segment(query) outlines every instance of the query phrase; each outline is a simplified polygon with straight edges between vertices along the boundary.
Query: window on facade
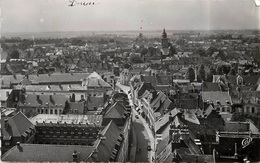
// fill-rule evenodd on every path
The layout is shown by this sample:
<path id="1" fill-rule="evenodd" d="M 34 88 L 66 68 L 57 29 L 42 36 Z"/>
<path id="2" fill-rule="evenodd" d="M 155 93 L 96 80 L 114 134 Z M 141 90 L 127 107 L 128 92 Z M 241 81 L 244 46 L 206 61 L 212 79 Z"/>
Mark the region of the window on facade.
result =
<path id="1" fill-rule="evenodd" d="M 51 114 L 53 114 L 53 110 L 51 108 L 50 113 Z"/>
<path id="2" fill-rule="evenodd" d="M 217 111 L 220 111 L 220 108 L 218 106 Z"/>
<path id="3" fill-rule="evenodd" d="M 227 107 L 227 112 L 230 112 L 230 107 Z"/>
<path id="4" fill-rule="evenodd" d="M 222 111 L 223 112 L 225 112 L 225 108 L 223 106 Z"/>
<path id="5" fill-rule="evenodd" d="M 72 136 L 74 133 L 75 132 L 71 132 Z"/>
<path id="6" fill-rule="evenodd" d="M 48 114 L 48 110 L 46 108 L 45 110 L 45 114 Z"/>
<path id="7" fill-rule="evenodd" d="M 10 144 L 9 140 L 8 142 L 7 140 L 5 143 L 6 146 L 9 146 Z"/>
<path id="8" fill-rule="evenodd" d="M 252 113 L 255 113 L 255 107 L 252 107 Z"/>
<path id="9" fill-rule="evenodd" d="M 249 107 L 246 107 L 246 111 L 248 114 L 249 110 Z"/>
<path id="10" fill-rule="evenodd" d="M 55 114 L 58 114 L 58 112 L 56 108 L 55 110 Z"/>

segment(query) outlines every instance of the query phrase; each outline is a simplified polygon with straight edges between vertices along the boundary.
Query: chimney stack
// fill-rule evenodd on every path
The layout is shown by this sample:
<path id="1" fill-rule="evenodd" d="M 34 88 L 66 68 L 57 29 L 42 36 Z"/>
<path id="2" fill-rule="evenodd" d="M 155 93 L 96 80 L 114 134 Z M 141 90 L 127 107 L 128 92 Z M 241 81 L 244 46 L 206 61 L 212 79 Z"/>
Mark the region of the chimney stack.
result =
<path id="1" fill-rule="evenodd" d="M 5 129 L 7 129 L 9 126 L 8 119 L 5 119 L 4 122 Z"/>
<path id="2" fill-rule="evenodd" d="M 53 95 L 50 95 L 49 97 L 50 99 L 51 104 L 53 101 Z"/>
<path id="3" fill-rule="evenodd" d="M 6 94 L 7 97 L 9 97 L 9 91 L 7 91 Z"/>
<path id="4" fill-rule="evenodd" d="M 75 149 L 72 155 L 73 159 L 73 162 L 78 162 L 78 154 L 76 150 Z"/>

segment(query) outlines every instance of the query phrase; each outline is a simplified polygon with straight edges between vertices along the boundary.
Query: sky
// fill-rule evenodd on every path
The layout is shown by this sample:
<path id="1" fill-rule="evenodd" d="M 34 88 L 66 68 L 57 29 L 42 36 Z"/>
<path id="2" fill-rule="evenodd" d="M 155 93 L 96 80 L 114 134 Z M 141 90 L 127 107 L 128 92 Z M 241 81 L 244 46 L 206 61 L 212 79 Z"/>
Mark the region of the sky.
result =
<path id="1" fill-rule="evenodd" d="M 161 30 L 165 28 L 169 30 L 190 30 L 235 29 L 260 29 L 260 7 L 256 7 L 253 0 L 75 0 L 75 3 L 88 2 L 93 2 L 96 4 L 87 6 L 79 5 L 69 7 L 71 0 L 1 0 L 1 32 L 37 32 L 76 31 L 102 31 L 125 30 Z"/>

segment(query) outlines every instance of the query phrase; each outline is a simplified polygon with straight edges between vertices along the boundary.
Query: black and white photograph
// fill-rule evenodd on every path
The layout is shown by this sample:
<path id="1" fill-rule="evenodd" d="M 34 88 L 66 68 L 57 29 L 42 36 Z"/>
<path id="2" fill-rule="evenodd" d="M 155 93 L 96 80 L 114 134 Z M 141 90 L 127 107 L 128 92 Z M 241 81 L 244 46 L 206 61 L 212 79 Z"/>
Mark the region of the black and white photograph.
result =
<path id="1" fill-rule="evenodd" d="M 1 142 L 1 162 L 145 162 L 149 163 L 190 162 L 198 163 L 213 162 L 240 162 L 245 163 L 260 162 L 260 0 L 0 0 L 0 76 Z"/>

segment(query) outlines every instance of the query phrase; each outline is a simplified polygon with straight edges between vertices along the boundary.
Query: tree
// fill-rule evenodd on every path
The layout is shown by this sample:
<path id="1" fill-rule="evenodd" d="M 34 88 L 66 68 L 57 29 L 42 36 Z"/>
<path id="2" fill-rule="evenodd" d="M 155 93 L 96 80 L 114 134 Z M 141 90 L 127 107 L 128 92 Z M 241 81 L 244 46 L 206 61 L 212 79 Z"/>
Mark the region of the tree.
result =
<path id="1" fill-rule="evenodd" d="M 220 50 L 217 56 L 218 57 L 222 59 L 220 60 L 226 60 L 226 58 L 225 53 L 221 50 Z"/>
<path id="2" fill-rule="evenodd" d="M 193 82 L 195 78 L 195 73 L 193 68 L 189 67 L 186 74 L 186 79 L 189 79 L 191 83 L 192 82 Z"/>
<path id="3" fill-rule="evenodd" d="M 222 68 L 223 74 L 228 74 L 230 70 L 229 67 L 228 67 L 224 65 L 222 65 Z"/>
<path id="4" fill-rule="evenodd" d="M 71 102 L 75 102 L 75 94 L 73 93 L 72 95 Z"/>
<path id="5" fill-rule="evenodd" d="M 229 75 L 233 76 L 237 74 L 236 73 L 235 68 L 232 67 L 229 73 Z"/>
<path id="6" fill-rule="evenodd" d="M 19 54 L 18 50 L 12 50 L 12 52 L 10 54 L 10 58 L 13 59 L 19 59 Z"/>
<path id="7" fill-rule="evenodd" d="M 219 50 L 215 47 L 211 46 L 207 49 L 206 54 L 208 56 L 212 56 L 212 54 L 216 51 L 217 51 Z"/>
<path id="8" fill-rule="evenodd" d="M 148 53 L 148 49 L 147 48 L 143 48 L 141 52 L 141 55 L 142 57 Z"/>
<path id="9" fill-rule="evenodd" d="M 207 80 L 208 82 L 212 82 L 213 80 L 213 75 L 216 75 L 216 70 L 212 67 L 211 67 L 209 72 L 207 74 Z"/>
<path id="10" fill-rule="evenodd" d="M 172 57 L 175 53 L 176 55 L 176 50 L 171 43 L 168 43 L 169 51 L 169 55 Z"/>
<path id="11" fill-rule="evenodd" d="M 197 81 L 205 81 L 205 76 L 206 74 L 204 69 L 204 65 L 202 64 L 200 67 L 199 71 L 199 75 L 198 76 Z"/>
<path id="12" fill-rule="evenodd" d="M 245 75 L 245 69 L 241 69 L 243 70 L 240 70 L 239 74 L 241 75 Z"/>
<path id="13" fill-rule="evenodd" d="M 183 39 L 178 39 L 176 42 L 177 45 L 184 45 L 185 44 L 185 40 Z"/>
<path id="14" fill-rule="evenodd" d="M 133 63 L 143 63 L 143 61 L 139 55 L 136 55 L 132 54 L 129 59 L 131 59 L 129 60 Z"/>
<path id="15" fill-rule="evenodd" d="M 223 75 L 223 68 L 220 64 L 219 66 L 218 64 L 217 69 L 216 71 L 218 75 Z"/>
<path id="16" fill-rule="evenodd" d="M 201 57 L 205 57 L 206 55 L 206 51 L 203 49 L 201 48 L 197 50 L 197 52 Z"/>

